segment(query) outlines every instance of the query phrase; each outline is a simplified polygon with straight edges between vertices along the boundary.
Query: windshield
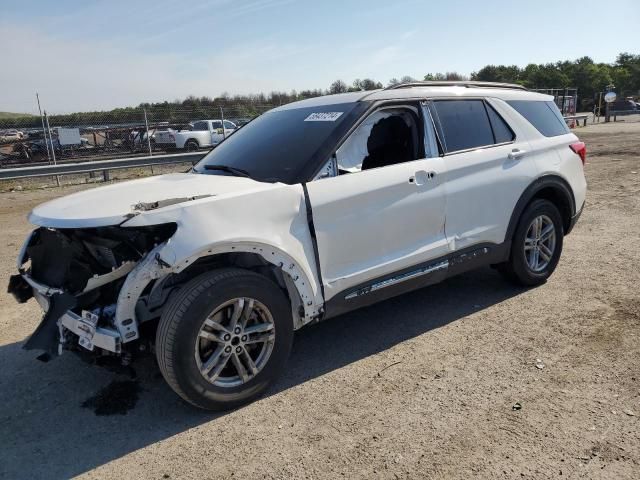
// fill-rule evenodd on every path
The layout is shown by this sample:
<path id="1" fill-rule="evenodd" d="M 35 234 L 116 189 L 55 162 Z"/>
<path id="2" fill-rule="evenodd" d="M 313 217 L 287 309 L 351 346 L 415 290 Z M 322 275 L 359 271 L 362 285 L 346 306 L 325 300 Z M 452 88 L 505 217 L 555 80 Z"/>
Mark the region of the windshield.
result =
<path id="1" fill-rule="evenodd" d="M 327 158 L 335 145 L 366 107 L 365 101 L 270 111 L 262 115 L 241 128 L 222 142 L 201 160 L 193 169 L 197 173 L 219 175 L 231 175 L 230 171 L 217 168 L 208 170 L 206 166 L 223 166 L 244 171 L 252 178 L 259 181 L 288 183 L 292 184 L 304 181 L 319 167 L 318 163 Z"/>

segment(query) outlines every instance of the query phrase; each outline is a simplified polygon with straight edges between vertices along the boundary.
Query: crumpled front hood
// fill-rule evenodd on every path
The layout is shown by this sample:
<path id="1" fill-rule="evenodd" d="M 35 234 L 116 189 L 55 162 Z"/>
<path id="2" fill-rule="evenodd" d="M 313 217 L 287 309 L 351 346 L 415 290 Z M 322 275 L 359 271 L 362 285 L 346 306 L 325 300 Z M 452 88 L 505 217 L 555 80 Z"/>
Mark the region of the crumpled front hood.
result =
<path id="1" fill-rule="evenodd" d="M 270 188 L 272 184 L 257 182 L 248 178 L 214 175 L 192 174 L 169 174 L 136 180 L 90 189 L 62 197 L 42 204 L 33 209 L 27 218 L 34 225 L 56 228 L 89 228 L 119 224 L 133 216 L 142 214 L 146 211 L 209 197 L 217 197 Z"/>

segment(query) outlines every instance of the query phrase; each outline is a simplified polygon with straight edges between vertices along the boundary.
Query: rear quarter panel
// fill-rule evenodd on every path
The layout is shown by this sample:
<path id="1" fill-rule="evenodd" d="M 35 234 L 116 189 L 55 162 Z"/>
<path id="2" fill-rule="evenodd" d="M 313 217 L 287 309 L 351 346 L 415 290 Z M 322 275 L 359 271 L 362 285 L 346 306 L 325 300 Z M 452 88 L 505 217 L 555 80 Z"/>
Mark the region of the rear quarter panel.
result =
<path id="1" fill-rule="evenodd" d="M 569 184 L 573 192 L 576 209 L 580 209 L 585 200 L 587 187 L 582 162 L 579 156 L 572 151 L 569 146 L 573 143 L 579 141 L 578 137 L 572 133 L 551 137 L 545 137 L 532 125 L 516 111 L 501 100 L 495 100 L 495 102 L 504 104 L 504 114 L 508 114 L 509 118 L 518 123 L 520 129 L 526 137 L 530 146 L 530 151 L 527 156 L 529 160 L 535 162 L 538 177 L 549 175 L 560 176 Z"/>

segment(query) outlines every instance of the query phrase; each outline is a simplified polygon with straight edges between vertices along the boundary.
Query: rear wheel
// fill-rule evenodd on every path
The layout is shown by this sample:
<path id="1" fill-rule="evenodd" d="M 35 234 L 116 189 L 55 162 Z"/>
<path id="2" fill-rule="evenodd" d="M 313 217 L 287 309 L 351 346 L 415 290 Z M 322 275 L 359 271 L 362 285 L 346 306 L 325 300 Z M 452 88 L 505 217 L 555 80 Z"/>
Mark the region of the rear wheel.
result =
<path id="1" fill-rule="evenodd" d="M 193 140 L 188 140 L 185 144 L 185 149 L 188 151 L 195 151 L 199 150 L 199 145 L 197 141 L 192 139 Z"/>
<path id="2" fill-rule="evenodd" d="M 186 284 L 165 308 L 158 327 L 156 342 L 157 359 L 163 376 L 176 393 L 189 402 L 201 408 L 213 410 L 229 409 L 251 401 L 263 392 L 284 367 L 290 351 L 293 337 L 293 326 L 289 302 L 279 287 L 269 279 L 253 272 L 239 269 L 225 269 L 202 274 Z"/>
<path id="3" fill-rule="evenodd" d="M 525 210 L 520 219 L 512 241 L 510 257 L 508 261 L 498 266 L 498 270 L 509 280 L 524 286 L 532 286 L 544 283 L 556 268 L 561 255 L 564 237 L 562 220 L 558 210 L 553 203 L 543 199 L 535 199 Z"/>

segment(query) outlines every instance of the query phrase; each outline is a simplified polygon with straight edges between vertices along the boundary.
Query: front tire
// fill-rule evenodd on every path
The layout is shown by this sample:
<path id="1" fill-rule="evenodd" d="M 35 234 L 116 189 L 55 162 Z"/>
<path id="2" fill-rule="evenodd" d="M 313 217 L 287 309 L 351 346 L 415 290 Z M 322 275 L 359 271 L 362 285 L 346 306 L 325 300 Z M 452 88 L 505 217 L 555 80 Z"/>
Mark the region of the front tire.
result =
<path id="1" fill-rule="evenodd" d="M 279 287 L 266 277 L 247 270 L 237 269 L 222 269 L 202 274 L 185 284 L 164 309 L 156 335 L 156 355 L 162 375 L 174 391 L 189 403 L 206 410 L 226 410 L 250 402 L 262 393 L 284 368 L 292 346 L 293 326 L 289 302 Z"/>
<path id="2" fill-rule="evenodd" d="M 562 219 L 556 206 L 548 200 L 536 199 L 527 206 L 520 219 L 512 241 L 510 256 L 508 261 L 497 266 L 499 271 L 511 282 L 524 286 L 535 286 L 544 283 L 555 270 L 561 255 L 564 235 Z"/>

